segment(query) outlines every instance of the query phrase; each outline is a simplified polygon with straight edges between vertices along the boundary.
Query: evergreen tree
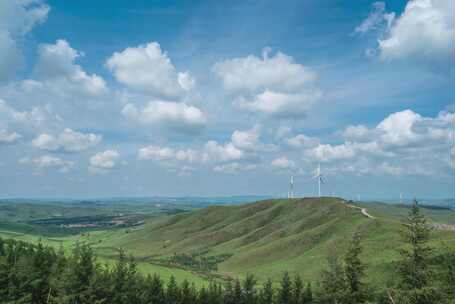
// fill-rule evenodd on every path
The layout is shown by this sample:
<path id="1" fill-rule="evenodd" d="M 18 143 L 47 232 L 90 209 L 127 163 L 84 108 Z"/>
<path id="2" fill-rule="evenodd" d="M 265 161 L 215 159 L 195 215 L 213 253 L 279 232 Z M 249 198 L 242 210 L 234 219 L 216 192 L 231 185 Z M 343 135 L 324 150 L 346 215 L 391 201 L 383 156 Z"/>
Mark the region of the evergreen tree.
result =
<path id="1" fill-rule="evenodd" d="M 208 292 L 208 299 L 209 303 L 214 304 L 222 304 L 223 302 L 223 291 L 220 285 L 212 281 L 211 281 L 209 285 Z"/>
<path id="2" fill-rule="evenodd" d="M 190 283 L 186 280 L 184 280 L 181 286 L 181 304 L 194 304 L 197 298 L 197 294 L 196 294 L 194 285 L 190 285 Z"/>
<path id="3" fill-rule="evenodd" d="M 409 213 L 405 227 L 404 239 L 409 247 L 401 251 L 401 260 L 398 266 L 399 280 L 397 299 L 399 303 L 414 304 L 423 304 L 440 303 L 440 296 L 435 288 L 431 286 L 431 282 L 433 275 L 429 265 L 429 261 L 432 249 L 427 245 L 430 234 L 430 229 L 427 224 L 426 220 L 419 207 L 417 201 L 415 201 Z"/>
<path id="4" fill-rule="evenodd" d="M 304 286 L 300 276 L 297 275 L 294 280 L 292 291 L 292 303 L 295 304 L 299 304 L 302 302 L 302 298 L 303 290 Z"/>
<path id="5" fill-rule="evenodd" d="M 270 278 L 264 283 L 264 284 L 262 289 L 260 293 L 259 299 L 259 303 L 262 304 L 273 304 L 274 294 L 273 284 Z"/>
<path id="6" fill-rule="evenodd" d="M 310 283 L 308 283 L 303 293 L 302 298 L 302 304 L 309 304 L 313 303 L 313 296 L 312 287 Z"/>
<path id="7" fill-rule="evenodd" d="M 234 301 L 234 289 L 231 280 L 228 280 L 225 285 L 224 292 L 223 303 L 226 304 L 235 304 Z"/>
<path id="8" fill-rule="evenodd" d="M 0 257 L 5 255 L 5 248 L 4 241 L 0 236 Z"/>
<path id="9" fill-rule="evenodd" d="M 366 285 L 362 282 L 365 275 L 365 266 L 360 259 L 360 255 L 362 251 L 360 243 L 360 233 L 355 233 L 350 243 L 349 247 L 347 251 L 344 259 L 345 265 L 345 274 L 347 282 L 347 300 L 352 304 L 364 303 L 367 297 Z"/>
<path id="10" fill-rule="evenodd" d="M 149 280 L 147 280 L 147 287 L 146 298 L 147 302 L 150 302 L 154 304 L 164 304 L 165 302 L 165 297 L 163 288 L 163 284 L 160 278 L 157 274 L 154 274 L 152 278 L 149 277 Z"/>
<path id="11" fill-rule="evenodd" d="M 198 303 L 201 304 L 211 304 L 209 300 L 208 292 L 207 291 L 205 287 L 204 286 L 200 288 L 198 295 Z"/>
<path id="12" fill-rule="evenodd" d="M 324 269 L 321 274 L 321 284 L 317 296 L 321 303 L 326 303 L 330 304 L 335 303 L 345 303 L 346 296 L 346 292 L 348 289 L 345 278 L 344 271 L 343 267 L 336 252 L 336 248 L 332 248 L 329 252 L 329 255 L 327 259 L 328 264 L 327 269 Z"/>
<path id="13" fill-rule="evenodd" d="M 248 273 L 243 283 L 243 287 L 244 301 L 245 304 L 254 304 L 257 302 L 257 298 L 255 286 L 257 282 L 253 275 L 249 274 Z"/>
<path id="14" fill-rule="evenodd" d="M 277 304 L 291 304 L 292 302 L 292 283 L 290 278 L 288 272 L 285 272 L 281 281 L 279 290 L 278 291 L 277 300 Z"/>
<path id="15" fill-rule="evenodd" d="M 243 304 L 244 302 L 243 294 L 241 284 L 239 280 L 237 279 L 235 282 L 234 286 L 232 302 L 238 304 Z"/>
<path id="16" fill-rule="evenodd" d="M 166 303 L 169 304 L 176 304 L 180 302 L 180 291 L 174 276 L 172 274 L 168 282 L 166 290 Z"/>

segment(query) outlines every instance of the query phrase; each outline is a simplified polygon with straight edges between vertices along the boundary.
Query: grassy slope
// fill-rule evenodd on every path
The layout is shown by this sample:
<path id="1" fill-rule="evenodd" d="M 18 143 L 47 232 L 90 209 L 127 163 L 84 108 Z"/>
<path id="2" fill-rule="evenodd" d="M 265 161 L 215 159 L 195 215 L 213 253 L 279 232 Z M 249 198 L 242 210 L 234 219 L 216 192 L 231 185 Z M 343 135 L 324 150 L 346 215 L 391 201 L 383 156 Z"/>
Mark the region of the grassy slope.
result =
<path id="1" fill-rule="evenodd" d="M 389 280 L 392 266 L 392 261 L 397 258 L 397 250 L 402 244 L 400 232 L 402 228 L 398 219 L 408 211 L 389 209 L 383 206 L 366 206 L 375 219 L 369 219 L 360 214 L 358 209 L 348 208 L 340 198 L 307 199 L 271 200 L 238 206 L 214 206 L 188 213 L 151 219 L 142 227 L 134 229 L 118 229 L 92 232 L 88 234 L 61 238 L 47 238 L 45 242 L 57 244 L 62 241 L 65 246 L 70 246 L 78 240 L 83 240 L 92 244 L 100 256 L 107 258 L 113 255 L 118 247 L 126 248 L 128 252 L 145 261 L 149 259 L 164 258 L 175 253 L 195 253 L 208 251 L 208 255 L 230 253 L 231 257 L 219 265 L 219 272 L 232 276 L 242 277 L 247 273 L 254 273 L 261 280 L 271 277 L 276 279 L 286 270 L 293 274 L 301 274 L 304 279 L 315 280 L 324 264 L 329 250 L 336 250 L 343 253 L 350 238 L 355 231 L 362 231 L 364 251 L 363 259 L 368 265 L 369 279 L 375 284 Z M 187 271 L 153 265 L 143 262 L 140 266 L 144 272 L 157 272 L 166 278 L 172 273 L 180 280 L 186 278 L 200 284 L 204 282 L 201 278 Z M 455 249 L 455 232 L 436 231 L 433 235 L 432 242 L 434 246 L 441 246 L 441 241 Z M 433 214 L 433 220 L 444 217 L 449 221 L 455 217 L 446 212 L 437 216 Z M 31 238 L 26 233 L 22 238 Z"/>

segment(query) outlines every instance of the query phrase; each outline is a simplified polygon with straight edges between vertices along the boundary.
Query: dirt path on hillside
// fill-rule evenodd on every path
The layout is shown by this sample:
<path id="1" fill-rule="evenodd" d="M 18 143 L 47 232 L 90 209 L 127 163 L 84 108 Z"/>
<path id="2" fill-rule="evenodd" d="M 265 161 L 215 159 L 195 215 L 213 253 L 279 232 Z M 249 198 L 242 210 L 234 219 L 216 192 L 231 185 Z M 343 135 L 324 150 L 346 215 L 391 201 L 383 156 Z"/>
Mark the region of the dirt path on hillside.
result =
<path id="1" fill-rule="evenodd" d="M 351 208 L 358 209 L 361 211 L 361 214 L 368 218 L 373 219 L 374 219 L 376 218 L 367 212 L 369 211 L 365 208 L 363 208 L 356 206 L 348 204 L 345 205 Z"/>

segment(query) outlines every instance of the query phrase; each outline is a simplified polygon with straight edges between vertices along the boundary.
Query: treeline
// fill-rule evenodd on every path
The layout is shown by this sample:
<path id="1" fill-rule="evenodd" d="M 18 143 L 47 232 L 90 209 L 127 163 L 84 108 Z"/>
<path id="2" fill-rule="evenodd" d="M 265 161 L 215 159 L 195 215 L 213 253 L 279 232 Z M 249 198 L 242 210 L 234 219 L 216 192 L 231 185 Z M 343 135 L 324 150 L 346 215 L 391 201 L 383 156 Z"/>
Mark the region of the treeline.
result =
<path id="1" fill-rule="evenodd" d="M 158 275 L 146 276 L 138 273 L 135 261 L 120 251 L 118 259 L 114 266 L 104 266 L 98 263 L 91 247 L 85 244 L 76 245 L 70 254 L 66 255 L 63 250 L 12 240 L 0 240 L 0 303 L 16 303 L 121 304 L 127 303 L 138 304 L 297 304 L 356 304 L 363 303 L 394 304 L 442 304 L 455 303 L 455 253 L 449 253 L 437 256 L 428 245 L 430 230 L 417 205 L 415 203 L 410 212 L 404 231 L 405 249 L 400 252 L 402 258 L 395 266 L 396 280 L 378 290 L 374 290 L 366 284 L 366 265 L 361 261 L 360 256 L 362 251 L 360 234 L 355 234 L 346 252 L 340 257 L 332 251 L 329 255 L 327 266 L 316 283 L 304 282 L 299 276 L 291 277 L 286 273 L 274 284 L 270 279 L 259 286 L 253 275 L 249 275 L 242 281 L 235 280 L 224 283 L 211 282 L 205 287 L 198 288 L 187 281 L 178 284 L 172 276 L 168 282 L 163 282 Z"/>

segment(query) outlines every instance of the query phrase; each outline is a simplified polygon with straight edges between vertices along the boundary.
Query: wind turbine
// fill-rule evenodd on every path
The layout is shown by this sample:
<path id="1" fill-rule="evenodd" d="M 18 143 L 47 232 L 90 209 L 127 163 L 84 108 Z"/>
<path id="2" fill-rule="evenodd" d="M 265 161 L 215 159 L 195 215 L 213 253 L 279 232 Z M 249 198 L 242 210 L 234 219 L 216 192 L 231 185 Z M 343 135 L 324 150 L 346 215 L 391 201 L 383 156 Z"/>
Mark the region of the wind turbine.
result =
<path id="1" fill-rule="evenodd" d="M 319 162 L 318 165 L 318 166 L 315 171 L 315 176 L 314 174 L 313 179 L 317 178 L 318 184 L 318 196 L 321 197 L 321 183 L 324 183 L 323 176 L 321 172 L 321 167 Z"/>
<path id="2" fill-rule="evenodd" d="M 290 180 L 289 188 L 288 193 L 288 198 L 294 198 L 294 175 L 291 175 Z"/>

